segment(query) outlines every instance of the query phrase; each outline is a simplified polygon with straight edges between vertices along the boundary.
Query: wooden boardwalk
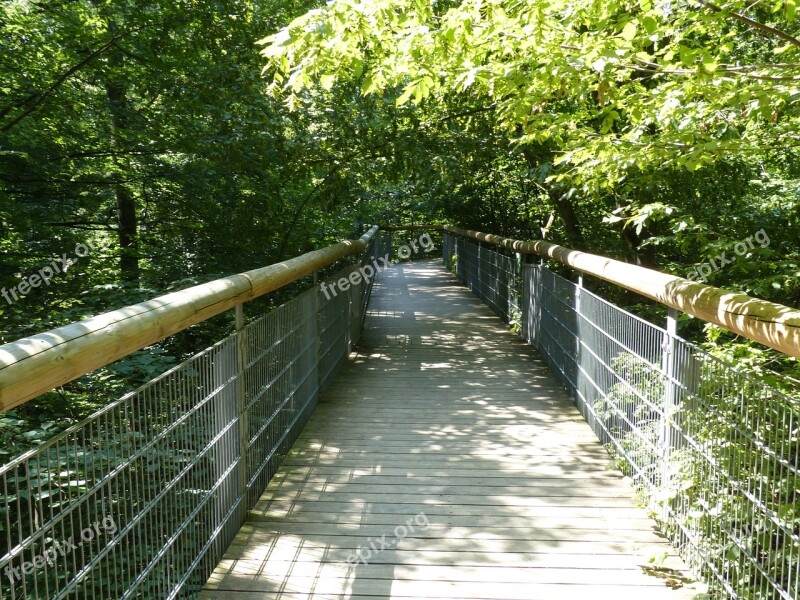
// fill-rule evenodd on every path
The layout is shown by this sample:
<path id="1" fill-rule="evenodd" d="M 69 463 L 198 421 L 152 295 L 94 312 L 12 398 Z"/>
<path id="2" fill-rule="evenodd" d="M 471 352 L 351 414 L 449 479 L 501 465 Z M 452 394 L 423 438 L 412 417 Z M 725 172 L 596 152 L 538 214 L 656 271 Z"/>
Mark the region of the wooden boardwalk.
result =
<path id="1" fill-rule="evenodd" d="M 297 443 L 206 585 L 202 599 L 375 599 L 379 598 L 563 600 L 568 599 L 650 600 L 695 598 L 698 592 L 683 583 L 682 566 L 671 547 L 654 533 L 653 523 L 633 500 L 633 491 L 618 472 L 608 470 L 609 456 L 533 351 L 435 261 L 395 266 L 378 277 L 361 345 L 319 406 Z M 678 571 L 648 569 L 650 557 L 667 557 L 662 565 Z"/>

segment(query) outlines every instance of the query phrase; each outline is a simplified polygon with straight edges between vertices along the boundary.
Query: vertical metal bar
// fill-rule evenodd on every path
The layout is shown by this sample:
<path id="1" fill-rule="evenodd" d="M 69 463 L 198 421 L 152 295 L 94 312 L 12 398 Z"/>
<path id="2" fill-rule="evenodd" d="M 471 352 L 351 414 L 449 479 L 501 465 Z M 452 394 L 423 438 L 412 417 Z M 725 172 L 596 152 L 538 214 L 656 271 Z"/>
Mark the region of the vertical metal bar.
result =
<path id="1" fill-rule="evenodd" d="M 581 321 L 582 317 L 581 306 L 581 293 L 583 289 L 583 273 L 578 271 L 577 282 L 574 292 L 575 318 L 575 329 L 576 329 L 574 354 L 576 362 L 576 367 L 581 351 Z"/>
<path id="2" fill-rule="evenodd" d="M 235 319 L 237 362 L 236 393 L 236 403 L 239 437 L 238 441 L 239 449 L 239 495 L 242 508 L 242 518 L 247 510 L 248 485 L 249 477 L 248 461 L 249 449 L 249 423 L 246 393 L 247 393 L 246 382 L 247 359 L 245 322 L 244 313 L 244 304 L 240 304 L 235 307 Z"/>
<path id="3" fill-rule="evenodd" d="M 670 464 L 670 458 L 672 451 L 672 420 L 676 405 L 676 382 L 677 378 L 675 357 L 676 351 L 677 321 L 678 311 L 670 307 L 667 314 L 666 325 L 662 345 L 662 372 L 664 380 L 664 391 L 661 434 L 659 440 L 661 455 L 661 489 L 666 490 L 671 484 Z"/>
<path id="4" fill-rule="evenodd" d="M 476 285 L 472 288 L 477 291 L 480 296 L 481 290 L 481 272 L 482 274 L 481 267 L 481 250 L 482 246 L 481 242 L 477 242 L 477 276 Z"/>
<path id="5" fill-rule="evenodd" d="M 460 238 L 456 236 L 453 236 L 453 253 L 455 257 L 455 271 L 456 277 L 460 279 L 461 274 L 460 267 L 461 263 L 460 252 L 460 243 L 459 245 Z"/>
<path id="6" fill-rule="evenodd" d="M 322 340 L 319 327 L 320 303 L 319 273 L 316 269 L 313 273 L 313 286 L 314 290 L 313 294 L 314 302 L 314 319 L 316 323 L 316 337 L 315 354 L 317 362 L 319 363 L 322 345 Z M 318 375 L 316 385 L 318 391 L 320 386 L 319 373 Z"/>

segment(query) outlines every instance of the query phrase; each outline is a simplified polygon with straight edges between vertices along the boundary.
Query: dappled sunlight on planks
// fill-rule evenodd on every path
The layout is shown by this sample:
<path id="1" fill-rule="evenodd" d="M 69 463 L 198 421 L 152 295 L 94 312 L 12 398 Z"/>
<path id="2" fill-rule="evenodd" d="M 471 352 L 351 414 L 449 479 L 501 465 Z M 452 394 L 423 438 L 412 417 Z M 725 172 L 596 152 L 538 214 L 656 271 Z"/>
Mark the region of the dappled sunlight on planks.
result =
<path id="1" fill-rule="evenodd" d="M 684 566 L 633 499 L 631 489 L 619 473 L 608 468 L 609 456 L 535 355 L 440 267 L 428 262 L 391 268 L 379 279 L 361 343 L 347 367 L 330 389 L 209 581 L 201 597 L 240 600 L 260 598 L 416 598 L 560 600 L 590 597 L 624 599 L 693 598 L 697 593 L 687 585 L 675 590 L 643 570 L 651 557 L 661 557 L 664 567 L 680 572 Z M 354 552 L 382 538 L 422 513 L 428 525 L 410 532 L 362 563 L 347 564 Z"/>

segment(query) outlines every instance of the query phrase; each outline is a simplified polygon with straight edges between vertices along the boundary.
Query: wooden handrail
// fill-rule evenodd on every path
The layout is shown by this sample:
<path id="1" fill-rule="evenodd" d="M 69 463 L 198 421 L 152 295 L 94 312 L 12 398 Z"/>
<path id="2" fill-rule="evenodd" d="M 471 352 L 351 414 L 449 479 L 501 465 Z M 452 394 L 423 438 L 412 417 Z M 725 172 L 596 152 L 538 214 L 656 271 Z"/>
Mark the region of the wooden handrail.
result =
<path id="1" fill-rule="evenodd" d="M 440 224 L 436 225 L 424 224 L 418 225 L 411 224 L 407 225 L 380 225 L 380 230 L 389 232 L 406 231 L 439 231 L 443 230 L 445 226 Z"/>
<path id="2" fill-rule="evenodd" d="M 349 240 L 272 265 L 219 279 L 96 316 L 0 346 L 0 411 L 8 410 L 59 386 L 243 303 L 280 288 L 343 258 L 363 251 L 379 228 L 374 226 L 358 240 Z"/>
<path id="3" fill-rule="evenodd" d="M 463 237 L 502 247 L 523 254 L 533 254 L 552 259 L 571 268 L 619 286 L 698 318 L 721 326 L 735 333 L 780 351 L 788 355 L 800 358 L 800 310 L 735 292 L 692 281 L 687 279 L 604 257 L 574 250 L 543 241 L 526 242 L 446 225 L 444 230 Z"/>
<path id="4" fill-rule="evenodd" d="M 358 240 L 349 240 L 276 264 L 227 277 L 172 293 L 0 346 L 0 411 L 8 410 L 37 396 L 234 307 L 282 287 L 343 258 L 363 251 L 378 229 L 376 225 Z M 526 242 L 446 225 L 387 226 L 387 230 L 442 230 L 521 253 L 539 255 L 614 284 L 788 354 L 800 358 L 800 310 L 612 259 L 569 249 L 543 241 Z"/>

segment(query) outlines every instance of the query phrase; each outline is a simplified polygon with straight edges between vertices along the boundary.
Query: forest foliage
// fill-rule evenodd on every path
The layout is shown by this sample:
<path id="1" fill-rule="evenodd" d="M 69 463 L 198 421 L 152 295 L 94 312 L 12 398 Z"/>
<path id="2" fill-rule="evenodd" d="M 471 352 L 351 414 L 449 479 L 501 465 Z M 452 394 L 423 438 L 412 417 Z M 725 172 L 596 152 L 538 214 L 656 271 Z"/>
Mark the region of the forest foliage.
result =
<path id="1" fill-rule="evenodd" d="M 316 114 L 293 114 L 266 94 L 257 39 L 307 10 L 313 3 L 296 2 L 116 0 L 13 0 L 0 6 L 0 277 L 0 344 L 193 284 L 264 265 L 361 233 L 363 222 L 376 221 L 385 209 L 388 222 L 405 218 L 392 202 L 369 202 L 367 161 L 389 153 L 379 141 L 360 136 L 354 149 L 354 125 L 359 119 L 367 129 L 369 104 L 341 94 Z M 230 332 L 230 317 L 195 328 L 46 395 L 0 419 L 0 453 L 40 441 Z M 62 259 L 75 261 L 42 284 L 25 287 L 43 268 Z M 93 250 L 79 259 L 75 248 L 85 242 Z"/>
<path id="2" fill-rule="evenodd" d="M 795 1 L 714 3 L 703 0 L 592 1 L 508 0 L 445 2 L 341 0 L 309 12 L 262 41 L 271 93 L 300 114 L 314 107 L 328 92 L 354 86 L 364 95 L 401 107 L 412 107 L 429 129 L 454 140 L 480 138 L 473 152 L 486 162 L 466 177 L 440 158 L 437 179 L 450 179 L 459 197 L 445 200 L 445 215 L 451 220 L 455 206 L 469 205 L 470 227 L 553 240 L 688 277 L 700 269 L 706 282 L 794 306 L 800 299 L 797 129 L 800 122 L 800 31 Z M 797 373 L 796 363 L 726 335 L 718 328 L 691 323 L 687 335 L 729 360 L 770 379 L 768 368 Z M 740 244 L 758 234 L 766 241 L 743 250 Z"/>
<path id="3" fill-rule="evenodd" d="M 762 229 L 770 239 L 708 276 L 708 282 L 795 306 L 800 302 L 798 111 L 800 71 L 800 27 L 794 0 L 768 2 L 495 0 L 491 1 L 339 0 L 332 2 L 273 0 L 9 0 L 0 10 L 0 287 L 8 291 L 82 243 L 93 245 L 90 254 L 12 303 L 0 298 L 1 343 L 215 277 L 274 262 L 361 232 L 365 223 L 445 222 L 526 239 L 540 238 L 685 275 Z M 33 444 L 218 338 L 231 324 L 222 320 L 198 327 L 49 394 L 0 420 L 0 446 Z M 777 384 L 773 370 L 797 376 L 796 362 L 697 322 L 685 322 L 685 333 L 717 354 Z M 624 294 L 617 298 L 629 306 L 639 301 Z"/>

